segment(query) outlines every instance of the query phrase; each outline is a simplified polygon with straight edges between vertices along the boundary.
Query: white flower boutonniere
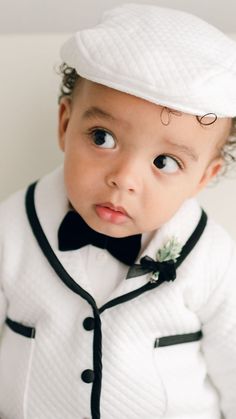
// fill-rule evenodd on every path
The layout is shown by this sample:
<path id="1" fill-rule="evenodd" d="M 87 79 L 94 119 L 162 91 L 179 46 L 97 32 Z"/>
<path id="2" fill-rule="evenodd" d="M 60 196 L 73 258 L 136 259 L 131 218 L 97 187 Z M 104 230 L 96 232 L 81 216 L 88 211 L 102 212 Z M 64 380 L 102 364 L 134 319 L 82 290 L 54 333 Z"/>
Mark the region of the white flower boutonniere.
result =
<path id="1" fill-rule="evenodd" d="M 147 255 L 141 258 L 140 264 L 135 264 L 131 266 L 127 274 L 127 279 L 138 276 L 143 275 L 147 273 L 151 273 L 149 281 L 152 283 L 156 283 L 159 278 L 163 281 L 173 281 L 176 277 L 176 268 L 175 263 L 177 259 L 181 255 L 182 246 L 176 237 L 171 237 L 164 246 L 157 251 L 156 256 L 156 261 Z"/>
<path id="2" fill-rule="evenodd" d="M 177 237 L 173 236 L 167 242 L 164 246 L 157 251 L 156 256 L 156 261 L 161 263 L 164 262 L 173 261 L 171 262 L 175 263 L 178 257 L 179 257 L 183 246 L 182 245 L 178 240 Z M 152 273 L 150 280 L 150 282 L 155 282 L 157 281 L 159 277 L 160 272 L 159 270 L 157 271 Z"/>
<path id="3" fill-rule="evenodd" d="M 161 248 L 158 251 L 156 255 L 157 260 L 160 262 L 171 260 L 173 260 L 175 263 L 178 257 L 179 257 L 183 246 L 180 243 L 177 238 L 173 236 L 172 238 L 168 240 L 166 244 Z"/>

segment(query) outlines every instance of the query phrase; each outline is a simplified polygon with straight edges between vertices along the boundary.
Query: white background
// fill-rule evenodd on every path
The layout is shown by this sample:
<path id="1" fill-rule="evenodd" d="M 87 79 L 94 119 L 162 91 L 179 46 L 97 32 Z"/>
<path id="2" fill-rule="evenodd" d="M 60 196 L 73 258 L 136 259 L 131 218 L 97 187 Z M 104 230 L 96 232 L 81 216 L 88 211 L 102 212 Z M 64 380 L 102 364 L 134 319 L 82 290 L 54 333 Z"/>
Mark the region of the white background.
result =
<path id="1" fill-rule="evenodd" d="M 24 0 L 0 0 L 0 33 L 51 33 L 74 32 L 79 28 L 83 28 L 96 23 L 98 18 L 103 10 L 125 3 L 143 3 L 152 4 L 179 9 L 195 14 L 215 25 L 225 32 L 232 33 L 236 32 L 235 24 L 236 8 L 236 0 L 151 0 L 148 1 L 142 0 L 131 1 L 119 0 Z"/>
<path id="2" fill-rule="evenodd" d="M 104 9 L 126 2 L 111 0 L 91 1 L 72 0 L 67 2 L 60 0 L 0 0 L 0 55 L 1 59 L 0 72 L 0 200 L 16 190 L 26 185 L 48 172 L 62 162 L 63 157 L 57 146 L 57 96 L 60 79 L 55 70 L 55 66 L 59 65 L 59 47 L 72 31 L 94 25 Z M 224 179 L 216 186 L 208 188 L 198 197 L 207 211 L 227 229 L 236 240 L 236 168 L 234 179 Z M 236 41 L 236 2 L 231 1 L 217 2 L 213 1 L 167 0 L 145 2 L 168 6 L 192 12 L 214 24 L 232 36 Z M 136 3 L 145 3 L 144 0 Z"/>

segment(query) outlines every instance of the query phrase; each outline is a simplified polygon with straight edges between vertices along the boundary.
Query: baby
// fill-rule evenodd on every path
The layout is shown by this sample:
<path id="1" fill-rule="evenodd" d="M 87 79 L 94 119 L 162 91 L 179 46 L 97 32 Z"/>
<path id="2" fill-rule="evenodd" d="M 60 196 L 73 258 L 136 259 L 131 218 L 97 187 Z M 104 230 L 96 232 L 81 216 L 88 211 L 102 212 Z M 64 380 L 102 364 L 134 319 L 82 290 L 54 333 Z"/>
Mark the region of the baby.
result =
<path id="1" fill-rule="evenodd" d="M 234 160 L 234 118 L 236 114 L 236 45 L 219 31 L 196 17 L 180 11 L 148 5 L 127 4 L 105 12 L 102 22 L 95 27 L 78 32 L 62 46 L 62 83 L 59 104 L 59 145 L 65 156 L 64 165 L 23 190 L 16 193 L 0 204 L 0 419 L 236 419 L 236 255 L 235 244 L 225 231 L 206 215 L 195 198 L 199 191 L 226 168 L 230 159 Z"/>

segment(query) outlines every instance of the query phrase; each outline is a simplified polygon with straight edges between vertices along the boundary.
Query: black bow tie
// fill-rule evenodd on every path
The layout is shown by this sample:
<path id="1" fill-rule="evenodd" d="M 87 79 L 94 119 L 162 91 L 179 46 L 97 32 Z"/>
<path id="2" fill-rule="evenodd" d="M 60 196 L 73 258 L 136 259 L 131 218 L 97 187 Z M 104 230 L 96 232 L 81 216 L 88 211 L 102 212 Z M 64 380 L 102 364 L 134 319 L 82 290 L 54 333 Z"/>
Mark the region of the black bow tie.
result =
<path id="1" fill-rule="evenodd" d="M 62 221 L 58 231 L 59 250 L 65 251 L 78 249 L 84 246 L 91 244 L 95 246 L 106 250 L 113 256 L 122 262 L 127 265 L 133 265 L 137 257 L 141 247 L 141 234 L 134 235 L 121 238 L 113 238 L 97 232 L 88 226 L 80 215 L 73 210 L 68 212 Z"/>

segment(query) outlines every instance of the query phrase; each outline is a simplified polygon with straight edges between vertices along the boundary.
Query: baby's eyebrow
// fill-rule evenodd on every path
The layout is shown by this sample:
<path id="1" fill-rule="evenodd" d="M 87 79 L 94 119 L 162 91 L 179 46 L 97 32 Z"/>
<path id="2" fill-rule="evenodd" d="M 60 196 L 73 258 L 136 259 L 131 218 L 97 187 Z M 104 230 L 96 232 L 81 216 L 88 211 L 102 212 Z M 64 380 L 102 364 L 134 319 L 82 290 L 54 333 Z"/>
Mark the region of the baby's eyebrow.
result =
<path id="1" fill-rule="evenodd" d="M 168 140 L 166 142 L 177 150 L 186 154 L 193 160 L 196 161 L 198 161 L 199 157 L 196 153 L 194 149 L 191 147 L 181 144 L 173 143 L 172 141 Z"/>
<path id="2" fill-rule="evenodd" d="M 92 106 L 85 111 L 82 116 L 83 119 L 92 119 L 98 117 L 104 119 L 109 120 L 113 122 L 120 123 L 127 123 L 115 117 L 109 113 L 102 109 L 95 106 Z"/>

